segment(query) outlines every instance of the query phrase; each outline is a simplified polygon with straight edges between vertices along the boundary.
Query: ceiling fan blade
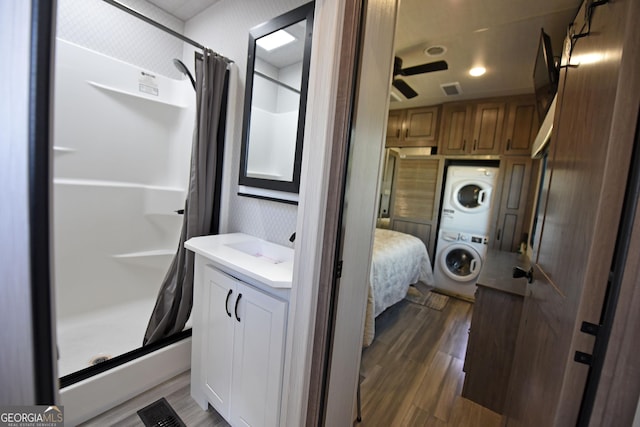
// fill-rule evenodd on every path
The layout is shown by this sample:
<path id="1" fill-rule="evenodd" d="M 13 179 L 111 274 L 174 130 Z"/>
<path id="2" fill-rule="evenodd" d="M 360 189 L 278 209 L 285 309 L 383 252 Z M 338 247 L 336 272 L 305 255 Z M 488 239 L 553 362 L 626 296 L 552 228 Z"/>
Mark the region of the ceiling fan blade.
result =
<path id="1" fill-rule="evenodd" d="M 418 93 L 410 87 L 407 83 L 400 79 L 394 79 L 392 85 L 397 89 L 408 99 L 415 98 L 418 94 Z"/>
<path id="2" fill-rule="evenodd" d="M 418 74 L 427 73 L 437 71 L 448 70 L 448 65 L 446 61 L 439 61 L 433 62 L 407 68 L 400 71 L 400 74 L 404 76 L 410 76 Z"/>

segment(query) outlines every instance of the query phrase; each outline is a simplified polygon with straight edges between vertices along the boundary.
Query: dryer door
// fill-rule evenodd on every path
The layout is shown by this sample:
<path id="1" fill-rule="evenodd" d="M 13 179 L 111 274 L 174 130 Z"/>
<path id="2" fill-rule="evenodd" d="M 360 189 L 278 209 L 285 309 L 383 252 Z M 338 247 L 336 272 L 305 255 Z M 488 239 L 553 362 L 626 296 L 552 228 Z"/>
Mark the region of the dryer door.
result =
<path id="1" fill-rule="evenodd" d="M 470 282 L 475 283 L 482 266 L 482 260 L 480 254 L 472 247 L 463 243 L 459 243 L 448 246 L 444 249 L 439 259 L 441 270 L 450 278 L 458 282 Z"/>
<path id="2" fill-rule="evenodd" d="M 492 190 L 491 185 L 480 181 L 470 180 L 457 183 L 456 184 L 451 194 L 451 204 L 457 209 L 463 212 L 470 213 L 478 213 L 486 211 L 490 208 L 490 201 Z"/>

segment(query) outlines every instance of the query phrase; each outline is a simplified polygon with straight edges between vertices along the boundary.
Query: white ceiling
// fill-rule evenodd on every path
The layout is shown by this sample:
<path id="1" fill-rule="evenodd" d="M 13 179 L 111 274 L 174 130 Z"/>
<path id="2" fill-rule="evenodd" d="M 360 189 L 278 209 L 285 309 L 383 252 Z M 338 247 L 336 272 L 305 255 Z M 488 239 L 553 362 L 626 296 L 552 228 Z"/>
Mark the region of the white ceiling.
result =
<path id="1" fill-rule="evenodd" d="M 401 78 L 420 94 L 409 101 L 395 89 L 391 90 L 401 101 L 396 101 L 392 95 L 391 109 L 440 104 L 445 102 L 486 97 L 528 93 L 533 92 L 532 75 L 541 27 L 552 37 L 554 55 L 559 55 L 566 29 L 575 16 L 581 0 L 401 0 L 395 42 L 395 54 L 403 59 L 403 68 L 443 59 L 448 63 L 449 70 Z M 182 20 L 186 21 L 221 0 L 147 0 Z M 463 94 L 446 97 L 439 85 L 459 82 Z M 424 54 L 424 49 L 435 45 L 445 46 L 447 50 L 443 56 L 431 57 Z M 488 70 L 482 77 L 470 77 L 467 70 L 481 64 Z"/>
<path id="2" fill-rule="evenodd" d="M 401 0 L 398 24 L 396 29 L 395 52 L 403 61 L 403 68 L 443 59 L 449 64 L 449 70 L 401 78 L 420 95 L 408 101 L 397 90 L 393 89 L 403 101 L 390 104 L 392 109 L 438 104 L 450 101 L 533 92 L 532 76 L 541 27 L 551 36 L 554 55 L 559 56 L 566 29 L 575 16 L 582 0 Z M 439 85 L 459 81 L 463 94 L 445 97 Z M 428 57 L 423 50 L 432 45 L 444 45 L 448 50 L 441 57 Z M 483 65 L 488 70 L 483 77 L 470 77 L 468 71 L 472 66 Z"/>
<path id="3" fill-rule="evenodd" d="M 151 3 L 180 19 L 185 21 L 200 13 L 220 0 L 147 0 Z"/>

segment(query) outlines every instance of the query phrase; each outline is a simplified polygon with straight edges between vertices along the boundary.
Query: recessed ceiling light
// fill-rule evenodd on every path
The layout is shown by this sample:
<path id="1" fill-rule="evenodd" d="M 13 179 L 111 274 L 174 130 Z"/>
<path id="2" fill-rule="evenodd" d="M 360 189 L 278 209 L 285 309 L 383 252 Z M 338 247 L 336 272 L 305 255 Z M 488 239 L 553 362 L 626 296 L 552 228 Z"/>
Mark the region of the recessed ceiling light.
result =
<path id="1" fill-rule="evenodd" d="M 469 73 L 470 75 L 476 77 L 481 76 L 486 73 L 486 69 L 483 67 L 475 67 L 471 69 L 470 68 Z"/>
<path id="2" fill-rule="evenodd" d="M 440 56 L 446 53 L 447 49 L 445 46 L 437 45 L 436 46 L 432 46 L 428 47 L 424 50 L 424 53 L 428 56 Z"/>
<path id="3" fill-rule="evenodd" d="M 257 45 L 268 51 L 270 51 L 285 45 L 294 41 L 295 37 L 283 30 L 279 30 L 266 36 L 259 38 L 256 42 Z"/>

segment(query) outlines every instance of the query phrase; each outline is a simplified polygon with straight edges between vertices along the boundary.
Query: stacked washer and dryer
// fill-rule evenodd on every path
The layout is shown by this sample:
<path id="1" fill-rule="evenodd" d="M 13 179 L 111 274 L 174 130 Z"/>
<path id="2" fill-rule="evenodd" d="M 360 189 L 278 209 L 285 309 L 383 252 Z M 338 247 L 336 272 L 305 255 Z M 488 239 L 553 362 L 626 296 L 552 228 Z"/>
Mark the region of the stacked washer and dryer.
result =
<path id="1" fill-rule="evenodd" d="M 439 230 L 434 263 L 434 275 L 435 287 L 443 292 L 470 300 L 474 299 L 476 283 L 486 256 L 491 214 L 492 197 L 499 169 L 495 167 L 453 165 L 448 167 L 443 196 Z"/>

